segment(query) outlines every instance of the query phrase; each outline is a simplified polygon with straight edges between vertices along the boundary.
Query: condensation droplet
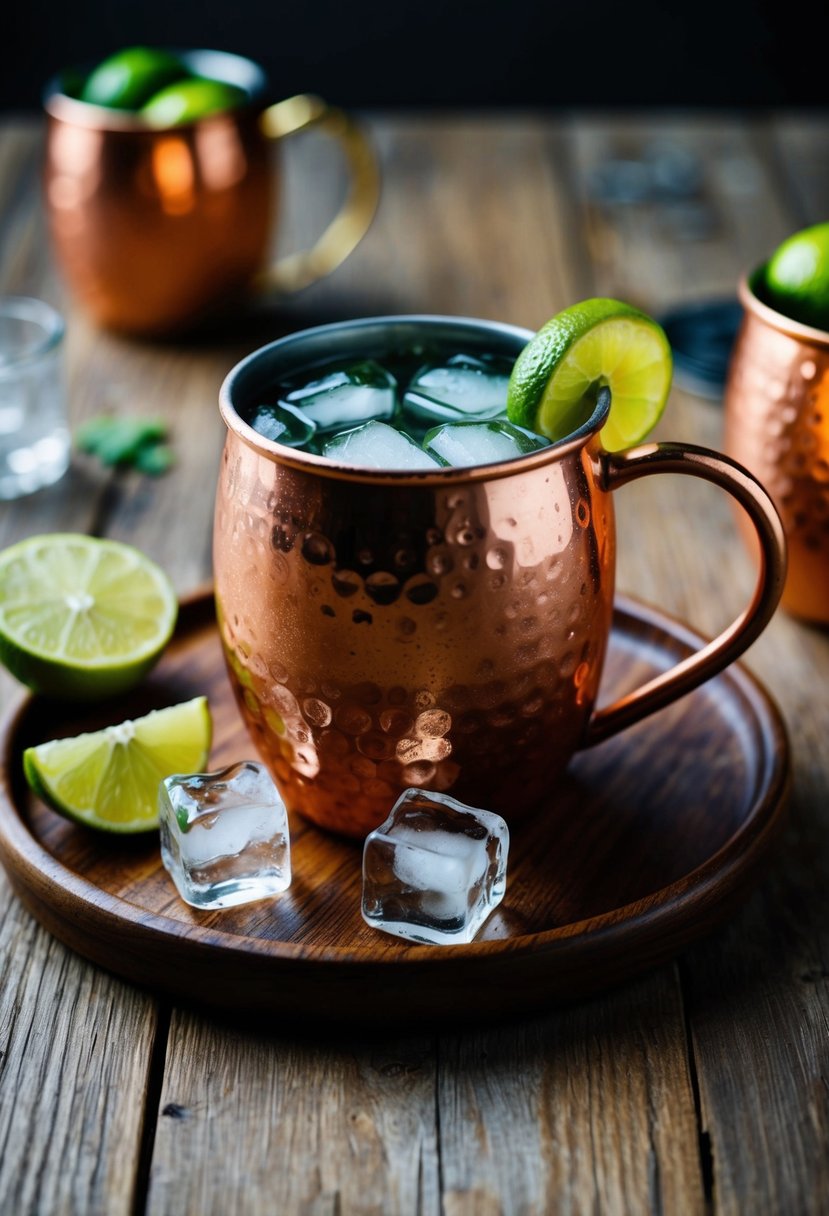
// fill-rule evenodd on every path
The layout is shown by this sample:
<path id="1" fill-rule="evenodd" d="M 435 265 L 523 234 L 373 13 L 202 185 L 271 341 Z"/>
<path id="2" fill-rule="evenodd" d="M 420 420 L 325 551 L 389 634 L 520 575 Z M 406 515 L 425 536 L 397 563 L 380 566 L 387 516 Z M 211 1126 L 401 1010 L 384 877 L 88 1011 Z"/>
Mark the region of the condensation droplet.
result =
<path id="1" fill-rule="evenodd" d="M 335 556 L 334 547 L 322 533 L 312 532 L 306 535 L 302 541 L 301 552 L 306 561 L 315 565 L 325 565 L 331 562 Z"/>
<path id="2" fill-rule="evenodd" d="M 412 786 L 423 786 L 430 782 L 434 777 L 436 770 L 435 764 L 422 761 L 418 761 L 406 765 L 403 769 L 402 774 L 405 784 Z"/>
<path id="3" fill-rule="evenodd" d="M 412 715 L 401 709 L 385 709 L 380 715 L 379 721 L 382 730 L 399 737 L 411 731 L 413 724 Z"/>
<path id="4" fill-rule="evenodd" d="M 430 574 L 437 577 L 450 573 L 453 569 L 454 563 L 453 557 L 448 550 L 442 548 L 440 549 L 435 549 L 428 554 L 426 561 L 426 567 Z"/>
<path id="5" fill-rule="evenodd" d="M 576 506 L 575 514 L 578 525 L 582 528 L 586 528 L 590 522 L 590 511 L 588 503 L 584 498 L 580 498 Z"/>
<path id="6" fill-rule="evenodd" d="M 360 588 L 362 581 L 361 576 L 354 571 L 344 569 L 335 571 L 332 576 L 332 586 L 336 594 L 344 598 L 347 598 L 355 594 Z"/>
<path id="7" fill-rule="evenodd" d="M 358 705 L 346 703 L 337 708 L 334 717 L 337 726 L 348 735 L 360 735 L 369 730 L 372 724 L 371 715 Z"/>
<path id="8" fill-rule="evenodd" d="M 368 731 L 358 737 L 356 745 L 359 752 L 374 761 L 385 760 L 393 754 L 394 742 L 387 736 L 375 731 Z"/>
<path id="9" fill-rule="evenodd" d="M 467 594 L 467 587 L 465 583 L 461 581 L 457 581 L 452 587 L 450 593 L 454 599 L 463 599 Z"/>
<path id="10" fill-rule="evenodd" d="M 490 569 L 497 570 L 503 569 L 506 566 L 509 559 L 509 553 L 507 549 L 501 546 L 494 546 L 487 551 L 486 558 L 486 562 Z"/>
<path id="11" fill-rule="evenodd" d="M 817 370 L 815 362 L 812 360 L 805 360 L 801 365 L 800 369 L 801 375 L 804 380 L 810 380 L 814 378 Z"/>
<path id="12" fill-rule="evenodd" d="M 332 712 L 330 707 L 324 702 L 315 698 L 308 698 L 303 703 L 302 707 L 305 718 L 311 725 L 323 728 L 329 725 L 332 720 Z"/>
<path id="13" fill-rule="evenodd" d="M 415 605 L 424 605 L 433 601 L 438 594 L 438 587 L 431 579 L 423 575 L 419 575 L 409 580 L 404 589 L 405 596 Z"/>
<path id="14" fill-rule="evenodd" d="M 365 582 L 365 590 L 370 599 L 377 604 L 383 606 L 393 603 L 398 597 L 400 593 L 400 583 L 396 576 L 388 572 L 382 571 L 369 575 Z"/>
<path id="15" fill-rule="evenodd" d="M 361 705 L 368 706 L 374 706 L 380 703 L 383 695 L 382 690 L 377 683 L 369 681 L 363 681 L 353 686 L 350 691 L 350 695 L 354 701 Z"/>
<path id="16" fill-rule="evenodd" d="M 590 671 L 590 667 L 588 663 L 582 661 L 575 670 L 573 678 L 575 686 L 579 688 L 585 683 Z"/>
<path id="17" fill-rule="evenodd" d="M 416 720 L 414 729 L 418 735 L 439 738 L 447 734 L 451 727 L 452 719 L 448 713 L 439 709 L 422 712 Z"/>

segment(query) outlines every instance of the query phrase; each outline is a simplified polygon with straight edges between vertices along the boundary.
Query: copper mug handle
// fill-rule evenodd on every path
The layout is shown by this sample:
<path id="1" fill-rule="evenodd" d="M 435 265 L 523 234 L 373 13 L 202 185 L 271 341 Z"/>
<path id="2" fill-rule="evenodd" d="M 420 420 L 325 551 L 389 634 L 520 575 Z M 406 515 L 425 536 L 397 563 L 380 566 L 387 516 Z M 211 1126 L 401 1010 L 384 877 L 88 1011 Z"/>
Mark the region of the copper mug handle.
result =
<path id="1" fill-rule="evenodd" d="M 746 511 L 759 539 L 761 556 L 760 573 L 751 604 L 734 622 L 704 647 L 609 706 L 596 710 L 589 721 L 582 747 L 594 746 L 703 684 L 739 657 L 762 631 L 773 614 L 782 593 L 786 571 L 786 543 L 782 524 L 769 496 L 758 481 L 738 463 L 704 448 L 676 443 L 658 443 L 616 453 L 601 452 L 601 484 L 610 491 L 650 473 L 680 473 L 700 478 L 726 489 Z"/>
<path id="2" fill-rule="evenodd" d="M 345 260 L 366 233 L 374 216 L 379 198 L 380 173 L 374 151 L 364 133 L 344 112 L 328 106 L 321 98 L 308 94 L 301 94 L 272 105 L 261 114 L 260 125 L 266 137 L 276 140 L 316 127 L 341 143 L 350 173 L 350 186 L 342 207 L 311 248 L 293 253 L 279 260 L 261 273 L 258 280 L 261 287 L 286 292 L 296 291 L 329 274 Z"/>

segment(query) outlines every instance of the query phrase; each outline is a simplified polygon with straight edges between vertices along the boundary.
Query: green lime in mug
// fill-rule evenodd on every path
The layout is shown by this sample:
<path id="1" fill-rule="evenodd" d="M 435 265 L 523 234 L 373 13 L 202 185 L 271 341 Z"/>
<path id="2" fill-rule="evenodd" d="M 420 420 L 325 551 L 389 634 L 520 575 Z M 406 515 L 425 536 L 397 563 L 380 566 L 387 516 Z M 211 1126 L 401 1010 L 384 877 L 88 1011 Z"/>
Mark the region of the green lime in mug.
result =
<path id="1" fill-rule="evenodd" d="M 47 87 L 44 103 L 49 120 L 45 182 L 47 212 L 59 263 L 74 293 L 102 325 L 134 334 L 166 334 L 187 328 L 219 308 L 225 311 L 250 291 L 295 291 L 333 271 L 359 243 L 371 223 L 379 195 L 379 174 L 373 150 L 362 130 L 346 115 L 314 96 L 302 95 L 268 106 L 268 81 L 261 67 L 244 57 L 208 50 L 175 51 L 133 46 L 84 71 L 68 69 Z M 313 247 L 267 266 L 277 174 L 270 150 L 273 142 L 314 126 L 340 143 L 350 171 L 350 188 L 342 207 Z"/>

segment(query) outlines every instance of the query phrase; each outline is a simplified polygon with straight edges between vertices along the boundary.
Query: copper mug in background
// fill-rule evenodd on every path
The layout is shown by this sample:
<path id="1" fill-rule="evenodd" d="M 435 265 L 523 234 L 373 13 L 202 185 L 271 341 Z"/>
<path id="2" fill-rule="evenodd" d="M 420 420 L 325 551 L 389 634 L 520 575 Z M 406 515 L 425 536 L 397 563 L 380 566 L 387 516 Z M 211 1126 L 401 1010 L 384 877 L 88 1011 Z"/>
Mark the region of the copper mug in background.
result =
<path id="1" fill-rule="evenodd" d="M 745 314 L 731 359 L 725 397 L 725 451 L 749 468 L 768 490 L 782 518 L 788 541 L 789 563 L 782 605 L 793 614 L 811 621 L 829 624 L 829 333 L 795 322 L 767 305 L 758 295 L 763 268 L 740 282 L 739 295 Z"/>
<path id="2" fill-rule="evenodd" d="M 71 96 L 67 75 L 48 86 L 44 100 L 48 123 L 44 188 L 49 222 L 58 260 L 70 287 L 99 323 L 127 333 L 155 335 L 182 330 L 252 290 L 294 291 L 329 273 L 345 259 L 369 228 L 379 195 L 379 172 L 369 141 L 348 116 L 305 94 L 266 107 L 266 74 L 249 59 L 221 52 L 194 50 L 180 56 L 193 72 L 239 86 L 248 94 L 248 104 L 164 130 L 146 125 L 137 115 L 86 103 Z M 312 126 L 341 142 L 350 173 L 350 189 L 341 209 L 311 250 L 291 255 L 267 269 L 264 265 L 272 228 L 274 171 L 270 144 Z"/>
<path id="3" fill-rule="evenodd" d="M 654 444 L 612 455 L 603 450 L 598 436 L 610 401 L 605 389 L 589 422 L 565 441 L 509 462 L 480 467 L 398 472 L 351 468 L 265 440 L 243 421 L 245 408 L 271 397 L 275 383 L 325 359 L 385 358 L 412 348 L 444 356 L 462 351 L 515 357 L 532 335 L 525 330 L 486 321 L 433 317 L 399 317 L 338 323 L 291 335 L 258 350 L 236 366 L 221 388 L 221 409 L 228 431 L 221 465 L 214 529 L 215 585 L 220 634 L 240 710 L 289 807 L 329 830 L 360 837 L 381 822 L 404 787 L 440 790 L 515 819 L 541 800 L 576 749 L 597 743 L 691 690 L 733 661 L 761 631 L 777 605 L 785 570 L 785 545 L 778 517 L 765 491 L 742 468 L 714 452 L 679 444 Z M 594 709 L 612 619 L 615 560 L 613 490 L 638 477 L 668 471 L 707 479 L 730 492 L 747 511 L 759 537 L 762 567 L 753 603 L 735 623 L 706 647 L 611 706 Z"/>

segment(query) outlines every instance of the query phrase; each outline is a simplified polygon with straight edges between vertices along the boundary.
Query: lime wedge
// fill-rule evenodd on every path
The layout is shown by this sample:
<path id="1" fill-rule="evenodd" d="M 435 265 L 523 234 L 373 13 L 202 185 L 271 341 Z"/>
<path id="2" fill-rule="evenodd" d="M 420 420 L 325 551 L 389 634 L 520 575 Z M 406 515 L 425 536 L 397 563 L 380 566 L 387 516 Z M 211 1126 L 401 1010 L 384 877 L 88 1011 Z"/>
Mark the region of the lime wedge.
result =
<path id="1" fill-rule="evenodd" d="M 34 690 L 48 695 L 79 699 L 99 698 L 119 693 L 136 684 L 157 659 L 171 636 L 177 616 L 177 600 L 169 580 L 156 564 L 130 545 L 80 535 L 55 533 L 30 538 L 0 553 L 0 659 L 17 678 Z"/>
<path id="2" fill-rule="evenodd" d="M 201 697 L 98 731 L 49 742 L 24 750 L 23 762 L 26 779 L 35 793 L 63 816 L 108 832 L 131 833 L 148 831 L 158 827 L 158 790 L 160 781 L 173 774 L 204 771 L 207 762 L 212 732 L 211 719 L 206 697 Z"/>
<path id="3" fill-rule="evenodd" d="M 654 320 L 629 305 L 616 300 L 596 298 L 573 305 L 551 319 L 526 346 L 516 361 L 508 387 L 507 412 L 510 421 L 555 441 L 569 436 L 589 419 L 602 386 L 611 388 L 611 410 L 600 437 L 606 449 L 612 451 L 640 442 L 654 426 L 664 409 L 670 387 L 672 368 L 671 350 L 663 330 Z"/>

